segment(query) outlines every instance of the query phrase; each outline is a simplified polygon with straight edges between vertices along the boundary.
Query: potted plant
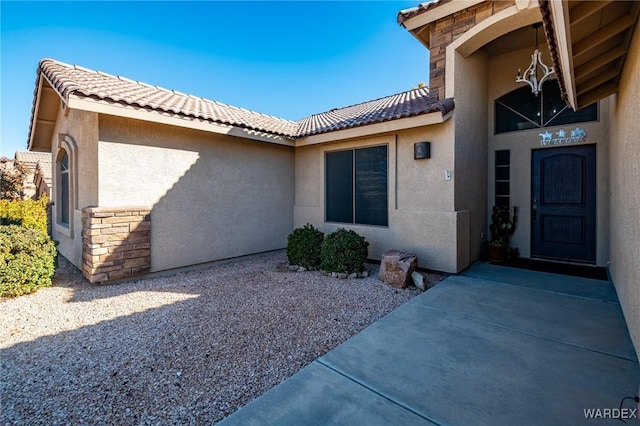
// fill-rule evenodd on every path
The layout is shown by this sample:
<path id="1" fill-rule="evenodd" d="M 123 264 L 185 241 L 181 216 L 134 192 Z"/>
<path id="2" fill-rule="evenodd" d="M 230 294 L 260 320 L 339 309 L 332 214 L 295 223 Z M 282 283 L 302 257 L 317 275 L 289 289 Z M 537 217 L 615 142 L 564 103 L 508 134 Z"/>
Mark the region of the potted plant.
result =
<path id="1" fill-rule="evenodd" d="M 501 208 L 494 206 L 491 218 L 492 222 L 490 226 L 491 239 L 487 244 L 490 263 L 501 263 L 505 261 L 507 257 L 507 251 L 509 243 L 509 238 L 514 232 L 517 219 L 517 207 L 513 207 L 513 215 L 511 218 L 509 209 Z"/>

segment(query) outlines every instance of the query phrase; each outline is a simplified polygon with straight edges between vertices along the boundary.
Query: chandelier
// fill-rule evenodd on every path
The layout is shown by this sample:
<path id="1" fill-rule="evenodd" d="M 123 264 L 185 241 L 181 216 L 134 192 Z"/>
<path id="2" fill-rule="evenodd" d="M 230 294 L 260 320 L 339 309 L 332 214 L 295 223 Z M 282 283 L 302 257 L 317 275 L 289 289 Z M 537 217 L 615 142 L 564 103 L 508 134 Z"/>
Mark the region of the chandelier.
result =
<path id="1" fill-rule="evenodd" d="M 525 71 L 523 76 L 521 76 L 521 71 L 519 68 L 516 78 L 516 83 L 526 83 L 530 85 L 532 90 L 532 93 L 537 96 L 540 92 L 543 84 L 546 80 L 555 75 L 554 67 L 549 67 L 544 64 L 541 59 L 541 53 L 538 49 L 538 29 L 542 24 L 537 23 L 532 26 L 536 30 L 535 43 L 535 48 L 534 52 L 531 56 L 532 60 L 530 65 Z"/>

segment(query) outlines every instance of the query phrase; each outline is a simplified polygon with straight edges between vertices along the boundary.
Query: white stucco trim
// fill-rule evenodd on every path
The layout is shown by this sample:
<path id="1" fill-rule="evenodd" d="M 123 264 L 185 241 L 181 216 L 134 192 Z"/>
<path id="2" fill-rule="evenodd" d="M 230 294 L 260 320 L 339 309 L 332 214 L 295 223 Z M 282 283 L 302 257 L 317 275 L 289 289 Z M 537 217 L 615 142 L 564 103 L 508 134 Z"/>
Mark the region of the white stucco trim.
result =
<path id="1" fill-rule="evenodd" d="M 447 114 L 446 115 L 439 111 L 418 116 L 405 118 L 348 129 L 330 132 L 301 138 L 296 141 L 296 147 L 300 147 L 317 144 L 336 142 L 349 139 L 364 137 L 424 126 L 442 123 L 447 120 L 453 115 L 453 110 Z"/>
<path id="2" fill-rule="evenodd" d="M 78 147 L 74 138 L 67 134 L 59 133 L 58 140 L 55 148 L 56 152 L 53 158 L 52 166 L 55 171 L 54 189 L 53 194 L 55 207 L 52 212 L 52 216 L 56 231 L 70 238 L 74 237 L 74 214 L 77 209 L 78 191 L 77 177 L 78 175 L 78 156 L 77 151 Z M 69 223 L 64 223 L 60 222 L 58 216 L 61 208 L 59 205 L 60 201 L 60 174 L 58 168 L 60 157 L 63 151 L 67 154 L 69 163 L 69 178 L 68 182 L 69 198 Z"/>
<path id="3" fill-rule="evenodd" d="M 528 25 L 533 24 L 542 20 L 538 1 L 531 1 L 525 9 L 521 9 L 522 5 L 515 5 L 504 10 L 494 15 L 479 23 L 450 44 L 446 49 L 445 88 L 445 97 L 450 98 L 454 98 L 455 90 L 455 55 L 459 54 L 464 58 L 469 56 L 490 42 L 510 32 Z"/>
<path id="4" fill-rule="evenodd" d="M 433 9 L 420 14 L 405 21 L 402 24 L 406 29 L 410 31 L 433 22 L 444 17 L 454 14 L 454 13 L 483 2 L 486 0 L 456 0 L 434 7 Z M 411 9 L 399 12 L 402 13 Z"/>
<path id="5" fill-rule="evenodd" d="M 106 101 L 83 98 L 72 95 L 69 99 L 68 104 L 69 108 L 134 119 L 193 129 L 260 141 L 293 147 L 295 145 L 294 141 L 281 136 L 274 135 L 267 133 L 213 122 L 202 119 L 190 117 L 186 117 L 175 114 L 160 112 L 143 108 L 106 102 Z"/>

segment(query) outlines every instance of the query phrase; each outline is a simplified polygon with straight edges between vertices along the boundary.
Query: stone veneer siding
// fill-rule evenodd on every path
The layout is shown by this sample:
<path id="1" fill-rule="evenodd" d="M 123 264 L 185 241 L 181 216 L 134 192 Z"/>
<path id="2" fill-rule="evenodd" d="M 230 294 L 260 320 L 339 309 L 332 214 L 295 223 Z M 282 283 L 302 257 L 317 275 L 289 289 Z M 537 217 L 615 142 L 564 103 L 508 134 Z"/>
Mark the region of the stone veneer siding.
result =
<path id="1" fill-rule="evenodd" d="M 151 220 L 150 209 L 143 207 L 122 207 L 116 208 L 94 207 L 83 208 L 82 255 L 82 273 L 92 283 L 109 281 L 126 278 L 148 272 L 150 268 L 150 240 Z"/>
<path id="2" fill-rule="evenodd" d="M 429 91 L 440 100 L 445 99 L 445 87 L 446 47 L 467 31 L 480 22 L 505 9 L 514 5 L 515 1 L 509 0 L 507 1 L 490 1 L 481 3 L 440 19 L 431 24 L 429 29 L 430 33 L 429 41 L 430 59 L 430 76 Z"/>

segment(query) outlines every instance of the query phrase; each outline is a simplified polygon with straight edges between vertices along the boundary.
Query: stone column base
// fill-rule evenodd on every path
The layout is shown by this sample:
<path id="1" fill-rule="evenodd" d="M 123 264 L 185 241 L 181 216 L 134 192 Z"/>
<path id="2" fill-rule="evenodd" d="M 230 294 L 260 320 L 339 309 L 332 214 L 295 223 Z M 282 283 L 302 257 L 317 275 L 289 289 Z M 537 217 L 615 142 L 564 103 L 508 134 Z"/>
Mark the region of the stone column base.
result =
<path id="1" fill-rule="evenodd" d="M 91 283 L 112 281 L 146 273 L 150 268 L 150 249 L 151 216 L 149 207 L 88 207 L 83 209 L 82 255 L 83 259 L 82 273 Z"/>

